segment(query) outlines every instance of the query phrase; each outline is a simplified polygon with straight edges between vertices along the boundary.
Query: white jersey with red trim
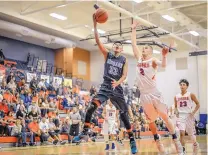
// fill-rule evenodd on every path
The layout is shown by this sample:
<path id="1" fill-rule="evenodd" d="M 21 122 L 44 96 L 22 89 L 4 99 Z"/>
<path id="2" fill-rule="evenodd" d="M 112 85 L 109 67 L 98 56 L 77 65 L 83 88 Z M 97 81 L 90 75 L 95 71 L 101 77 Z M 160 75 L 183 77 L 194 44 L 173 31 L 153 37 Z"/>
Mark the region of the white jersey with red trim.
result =
<path id="1" fill-rule="evenodd" d="M 153 58 L 152 58 L 148 60 L 144 60 L 140 59 L 137 64 L 137 75 L 136 79 L 137 85 L 139 89 L 141 92 L 151 89 L 155 89 L 156 87 L 156 82 L 155 78 L 157 70 L 154 68 L 153 67 Z"/>
<path id="2" fill-rule="evenodd" d="M 105 108 L 106 108 L 106 119 L 112 121 L 112 120 L 116 120 L 116 107 L 114 105 L 111 107 L 107 104 Z"/>
<path id="3" fill-rule="evenodd" d="M 189 114 L 192 112 L 193 103 L 191 97 L 191 93 L 189 92 L 187 92 L 183 95 L 180 93 L 176 95 L 177 109 L 179 113 L 179 118 L 180 116 L 180 115 L 184 115 Z"/>

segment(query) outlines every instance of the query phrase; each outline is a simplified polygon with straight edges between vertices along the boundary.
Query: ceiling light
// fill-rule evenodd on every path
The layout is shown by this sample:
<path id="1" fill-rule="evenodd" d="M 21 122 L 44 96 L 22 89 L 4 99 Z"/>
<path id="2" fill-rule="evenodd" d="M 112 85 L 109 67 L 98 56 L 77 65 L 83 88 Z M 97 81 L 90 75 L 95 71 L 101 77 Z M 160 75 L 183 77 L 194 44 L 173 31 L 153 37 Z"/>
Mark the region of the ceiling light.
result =
<path id="1" fill-rule="evenodd" d="M 128 43 L 131 43 L 131 40 L 127 40 L 124 42 Z"/>
<path id="2" fill-rule="evenodd" d="M 98 29 L 97 30 L 99 34 L 105 34 L 106 32 L 102 30 Z M 94 32 L 94 29 L 91 30 Z"/>
<path id="3" fill-rule="evenodd" d="M 162 17 L 169 21 L 174 22 L 176 22 L 176 20 L 172 17 L 168 15 L 162 15 Z"/>
<path id="4" fill-rule="evenodd" d="M 143 2 L 143 0 L 133 0 L 134 2 L 139 3 Z"/>
<path id="5" fill-rule="evenodd" d="M 68 18 L 64 16 L 59 14 L 53 13 L 51 13 L 50 16 L 51 16 L 58 19 L 62 20 L 66 20 Z"/>
<path id="6" fill-rule="evenodd" d="M 189 31 L 189 33 L 195 36 L 199 36 L 199 33 L 195 31 Z"/>
<path id="7" fill-rule="evenodd" d="M 160 54 L 162 52 L 155 50 L 153 50 L 153 53 L 156 54 Z"/>
<path id="8" fill-rule="evenodd" d="M 90 25 L 85 25 L 86 28 L 90 27 L 88 26 Z"/>

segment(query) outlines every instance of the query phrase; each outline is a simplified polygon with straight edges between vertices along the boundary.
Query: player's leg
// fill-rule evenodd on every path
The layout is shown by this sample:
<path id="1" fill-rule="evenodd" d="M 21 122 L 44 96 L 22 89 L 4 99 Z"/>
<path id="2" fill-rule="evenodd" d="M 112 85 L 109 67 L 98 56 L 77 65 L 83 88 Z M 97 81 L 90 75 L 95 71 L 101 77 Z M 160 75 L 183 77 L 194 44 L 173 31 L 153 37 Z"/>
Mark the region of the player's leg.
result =
<path id="1" fill-rule="evenodd" d="M 78 136 L 74 137 L 73 141 L 79 143 L 81 139 L 82 137 L 83 139 L 83 136 L 87 135 L 87 133 L 91 125 L 90 120 L 91 122 L 92 116 L 99 106 L 103 103 L 108 100 L 108 95 L 107 97 L 108 93 L 107 95 L 105 91 L 104 93 L 101 89 L 98 94 L 94 97 L 93 98 L 90 104 L 90 106 L 87 110 L 85 118 L 85 122 L 84 125 L 83 130 Z"/>
<path id="2" fill-rule="evenodd" d="M 180 141 L 183 148 L 183 152 L 185 153 L 185 130 L 180 130 Z"/>
<path id="3" fill-rule="evenodd" d="M 114 97 L 114 96 L 110 98 L 112 103 L 113 103 L 115 107 L 119 110 L 121 120 L 123 121 L 124 125 L 129 136 L 131 149 L 132 154 L 136 154 L 138 151 L 136 145 L 136 144 L 133 133 L 131 127 L 130 120 L 128 114 L 128 106 L 125 101 L 124 97 L 120 96 L 122 97 Z"/>
<path id="4" fill-rule="evenodd" d="M 168 109 L 166 104 L 164 104 L 164 101 L 162 96 L 160 95 L 162 94 L 158 94 L 154 95 L 154 97 L 153 104 L 160 117 L 162 118 L 165 123 L 167 128 L 168 128 L 169 131 L 172 136 L 173 141 L 175 145 L 176 149 L 179 154 L 183 154 L 183 149 L 181 144 L 177 136 L 173 123 L 169 117 L 168 114 Z"/>
<path id="5" fill-rule="evenodd" d="M 196 134 L 195 125 L 195 118 L 191 116 L 188 116 L 186 120 L 186 130 L 190 139 L 193 144 L 193 154 L 196 155 L 197 155 L 199 147 L 199 144 L 196 139 L 196 135 L 194 134 Z"/>
<path id="6" fill-rule="evenodd" d="M 158 134 L 157 127 L 155 123 L 155 121 L 158 117 L 158 113 L 155 108 L 153 102 L 152 95 L 150 94 L 142 94 L 141 97 L 141 101 L 142 105 L 140 106 L 142 106 L 147 119 L 149 120 L 149 129 L 150 129 L 152 133 L 158 149 L 161 154 L 165 154 L 165 150 L 163 144 L 162 144 L 160 135 Z"/>

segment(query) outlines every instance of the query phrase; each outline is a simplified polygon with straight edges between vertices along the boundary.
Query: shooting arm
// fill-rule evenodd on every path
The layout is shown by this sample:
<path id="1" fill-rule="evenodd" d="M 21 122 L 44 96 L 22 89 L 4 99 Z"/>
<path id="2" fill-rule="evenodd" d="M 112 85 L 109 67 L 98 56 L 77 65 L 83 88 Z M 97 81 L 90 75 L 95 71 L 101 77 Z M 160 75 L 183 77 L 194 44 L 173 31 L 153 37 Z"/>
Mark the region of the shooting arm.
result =
<path id="1" fill-rule="evenodd" d="M 96 23 L 94 23 L 94 33 L 96 42 L 100 50 L 104 56 L 105 60 L 107 57 L 108 51 L 107 50 L 104 46 L 100 41 L 99 39 L 99 35 L 97 29 Z M 96 22 L 95 20 L 94 22 Z"/>
<path id="2" fill-rule="evenodd" d="M 141 51 L 140 53 L 138 46 L 137 48 L 136 34 L 136 27 L 134 28 L 132 28 L 132 33 L 131 38 L 133 51 L 134 55 L 137 60 L 139 60 L 139 59 L 141 56 Z"/>

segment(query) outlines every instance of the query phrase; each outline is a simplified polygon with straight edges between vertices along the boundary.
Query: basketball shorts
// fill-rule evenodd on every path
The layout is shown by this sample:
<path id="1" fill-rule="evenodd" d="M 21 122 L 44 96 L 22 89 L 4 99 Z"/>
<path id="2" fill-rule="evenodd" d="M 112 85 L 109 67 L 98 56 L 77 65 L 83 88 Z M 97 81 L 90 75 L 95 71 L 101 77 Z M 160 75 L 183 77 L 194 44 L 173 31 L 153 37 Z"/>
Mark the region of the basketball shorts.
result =
<path id="1" fill-rule="evenodd" d="M 114 89 L 112 88 L 111 83 L 112 82 L 106 83 L 104 82 L 101 86 L 99 91 L 96 96 L 93 97 L 94 100 L 99 100 L 101 104 L 105 103 L 109 98 L 110 100 L 115 107 L 121 112 L 128 112 L 128 105 L 127 105 L 123 94 L 123 90 L 121 86 L 119 86 Z"/>
<path id="2" fill-rule="evenodd" d="M 168 108 L 166 104 L 165 105 L 164 100 L 162 94 L 157 90 L 149 92 L 141 92 L 141 97 L 140 95 L 141 101 L 141 106 L 142 106 L 147 119 L 151 122 L 153 122 L 161 115 L 159 114 L 164 114 L 164 113 L 168 115 Z"/>
<path id="3" fill-rule="evenodd" d="M 195 125 L 195 118 L 192 116 L 188 114 L 188 115 L 181 117 L 177 118 L 176 124 L 179 130 L 181 131 L 185 131 L 189 134 L 187 135 L 192 135 L 196 134 Z"/>
<path id="4" fill-rule="evenodd" d="M 104 135 L 113 134 L 117 134 L 116 130 L 117 132 L 116 121 L 114 120 L 107 120 L 109 121 L 104 121 L 103 126 L 103 128 L 101 133 Z"/>

